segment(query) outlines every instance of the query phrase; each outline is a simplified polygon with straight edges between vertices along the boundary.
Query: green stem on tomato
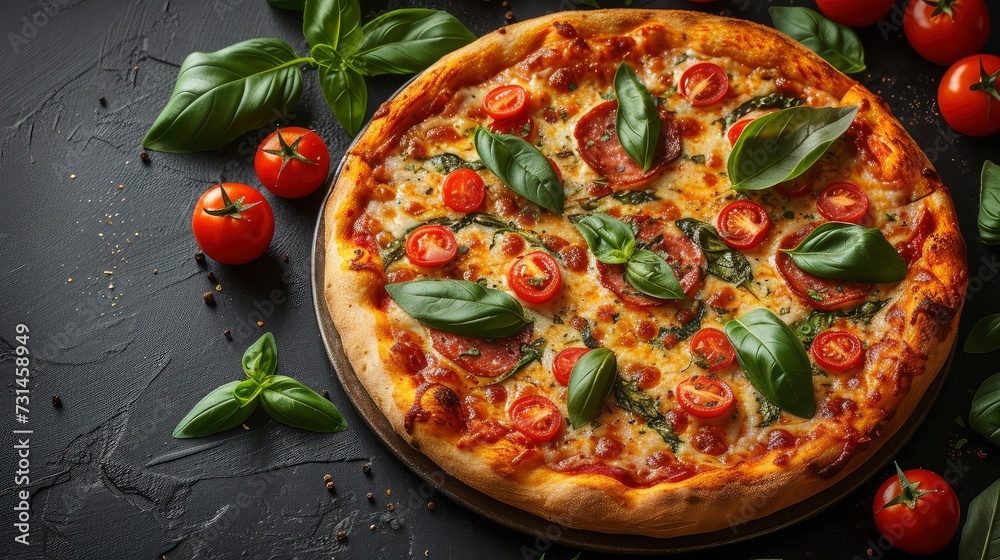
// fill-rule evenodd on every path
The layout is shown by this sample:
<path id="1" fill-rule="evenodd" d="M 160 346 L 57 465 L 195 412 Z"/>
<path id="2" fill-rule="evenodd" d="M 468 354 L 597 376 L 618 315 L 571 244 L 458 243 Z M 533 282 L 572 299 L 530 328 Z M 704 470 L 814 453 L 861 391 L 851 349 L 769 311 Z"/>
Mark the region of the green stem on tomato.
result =
<path id="1" fill-rule="evenodd" d="M 261 203 L 260 201 L 246 205 L 243 204 L 246 197 L 241 197 L 235 201 L 231 200 L 225 190 L 221 182 L 219 185 L 224 206 L 219 209 L 214 209 L 203 208 L 204 213 L 214 216 L 226 216 L 238 219 L 242 218 L 241 213 Z"/>
<path id="2" fill-rule="evenodd" d="M 922 0 L 927 4 L 935 8 L 931 17 L 935 17 L 941 14 L 947 14 L 954 22 L 954 14 L 953 7 L 957 2 L 957 0 Z"/>

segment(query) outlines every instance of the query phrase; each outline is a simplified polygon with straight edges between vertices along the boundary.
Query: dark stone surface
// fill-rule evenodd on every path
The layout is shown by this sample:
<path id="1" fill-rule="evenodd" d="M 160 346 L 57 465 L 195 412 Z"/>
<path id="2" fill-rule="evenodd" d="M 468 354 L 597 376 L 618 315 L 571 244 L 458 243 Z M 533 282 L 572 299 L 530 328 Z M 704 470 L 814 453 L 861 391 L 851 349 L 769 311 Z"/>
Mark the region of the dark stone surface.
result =
<path id="1" fill-rule="evenodd" d="M 0 273 L 5 300 L 0 318 L 0 359 L 4 392 L 0 497 L 0 557 L 78 559 L 281 558 L 528 558 L 569 559 L 575 551 L 508 530 L 462 509 L 409 472 L 374 439 L 339 388 L 319 337 L 311 299 L 309 254 L 322 193 L 297 201 L 271 199 L 278 228 L 271 250 L 258 262 L 238 267 L 196 264 L 189 219 L 196 197 L 219 177 L 256 184 L 250 156 L 260 134 L 253 131 L 221 152 L 179 156 L 151 152 L 149 164 L 140 163 L 141 139 L 169 96 L 181 60 L 193 50 L 212 51 L 253 36 L 281 37 L 305 54 L 299 14 L 273 9 L 262 0 L 25 0 L 0 3 L 0 26 L 5 38 L 0 59 L 0 168 L 4 182 L 0 227 L 5 265 Z M 997 157 L 997 137 L 976 140 L 953 134 L 936 111 L 935 92 L 942 70 L 914 54 L 891 18 L 862 32 L 870 68 L 857 78 L 885 98 L 930 157 L 953 192 L 968 243 L 972 289 L 959 336 L 962 341 L 977 318 L 999 310 L 996 251 L 979 243 L 975 233 L 979 170 L 986 156 Z M 281 353 L 279 369 L 320 390 L 327 389 L 352 426 L 346 433 L 322 436 L 294 430 L 254 415 L 250 428 L 197 440 L 173 440 L 169 433 L 180 418 L 207 390 L 239 377 L 241 352 L 266 329 L 274 333 Z M 927 421 L 897 459 L 902 466 L 953 472 L 963 507 L 1000 474 L 1000 451 L 955 420 L 968 414 L 971 392 L 996 369 L 995 358 L 957 353 L 949 380 Z M 701 558 L 865 558 L 902 558 L 902 553 L 879 551 L 869 506 L 875 487 L 892 472 L 884 468 L 868 484 L 825 513 L 777 534 L 697 556 Z M 406 5 L 449 9 L 479 35 L 502 25 L 507 9 L 497 0 L 364 1 L 366 14 Z M 338 159 L 351 141 L 326 108 L 312 71 L 306 71 L 303 97 L 286 122 L 317 128 Z M 30 437 L 31 546 L 13 543 L 16 499 L 13 428 L 34 429 Z M 31 375 L 28 425 L 17 425 L 13 417 L 15 324 L 30 327 Z M 699 9 L 769 23 L 764 2 L 635 1 L 635 5 Z M 575 6 L 572 2 L 512 1 L 517 20 Z M 402 77 L 370 79 L 370 112 L 404 81 Z M 203 304 L 209 269 L 219 276 L 215 307 Z M 328 493 L 321 479 L 329 472 L 337 489 Z M 996 31 L 985 52 L 1000 52 Z M 1000 24 L 1000 8 L 990 6 L 995 25 Z M 611 557 L 585 551 L 582 558 Z M 63 406 L 50 404 L 57 393 Z"/>

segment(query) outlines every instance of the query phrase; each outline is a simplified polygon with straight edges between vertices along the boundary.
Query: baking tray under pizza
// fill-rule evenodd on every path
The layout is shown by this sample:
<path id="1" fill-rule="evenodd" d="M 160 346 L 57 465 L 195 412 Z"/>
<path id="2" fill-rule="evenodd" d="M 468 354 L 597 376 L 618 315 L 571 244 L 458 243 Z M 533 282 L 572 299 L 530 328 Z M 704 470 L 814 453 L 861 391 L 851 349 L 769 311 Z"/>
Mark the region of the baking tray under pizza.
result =
<path id="1" fill-rule="evenodd" d="M 324 202 L 314 234 L 312 269 L 312 281 L 314 305 L 323 342 L 342 386 L 356 409 L 373 432 L 394 455 L 414 472 L 456 503 L 504 526 L 534 537 L 545 538 L 573 548 L 621 554 L 674 554 L 708 549 L 747 540 L 774 532 L 816 515 L 847 497 L 887 464 L 903 447 L 915 433 L 929 412 L 946 379 L 954 354 L 954 347 L 947 362 L 925 393 L 909 421 L 894 434 L 861 466 L 830 487 L 802 501 L 765 517 L 753 520 L 734 528 L 667 539 L 633 535 L 601 533 L 558 526 L 559 531 L 554 531 L 552 522 L 497 500 L 448 475 L 428 457 L 408 444 L 394 429 L 370 396 L 350 364 L 324 300 L 326 246 Z M 339 168 L 327 185 L 327 201 L 340 172 Z"/>

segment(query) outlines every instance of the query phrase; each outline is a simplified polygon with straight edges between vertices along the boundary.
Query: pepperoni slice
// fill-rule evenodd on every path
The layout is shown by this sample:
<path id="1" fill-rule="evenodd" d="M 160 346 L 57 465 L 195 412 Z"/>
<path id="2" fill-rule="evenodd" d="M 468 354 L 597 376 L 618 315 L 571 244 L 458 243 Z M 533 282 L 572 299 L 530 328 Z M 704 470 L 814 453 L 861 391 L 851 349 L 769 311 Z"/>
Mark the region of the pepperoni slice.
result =
<path id="1" fill-rule="evenodd" d="M 467 337 L 429 329 L 433 348 L 447 358 L 453 361 L 472 374 L 487 377 L 496 377 L 512 369 L 521 358 L 520 346 L 530 342 L 533 330 L 530 325 L 513 336 L 497 339 L 490 339 Z"/>
<path id="2" fill-rule="evenodd" d="M 666 261 L 673 269 L 683 290 L 688 297 L 693 299 L 695 294 L 701 289 L 703 282 L 701 263 L 704 259 L 702 251 L 685 237 L 669 235 L 657 240 L 650 248 L 655 251 L 666 251 Z M 652 307 L 665 304 L 669 301 L 651 297 L 640 292 L 631 286 L 625 278 L 625 265 L 621 264 L 610 265 L 597 261 L 597 267 L 602 285 L 615 293 L 623 304 L 632 307 Z"/>
<path id="3" fill-rule="evenodd" d="M 574 131 L 579 147 L 581 157 L 598 173 L 607 179 L 610 185 L 632 185 L 649 179 L 655 175 L 660 167 L 679 156 L 681 149 L 680 132 L 671 113 L 661 106 L 659 112 L 662 123 L 660 138 L 654 156 L 653 164 L 648 171 L 643 172 L 641 167 L 632 160 L 622 147 L 616 134 L 617 101 L 608 101 L 598 106 L 583 116 Z"/>
<path id="4" fill-rule="evenodd" d="M 817 310 L 828 311 L 847 307 L 864 301 L 873 288 L 872 284 L 821 278 L 801 270 L 785 252 L 779 251 L 775 258 L 777 268 L 795 294 L 804 302 Z M 778 248 L 782 249 L 793 249 L 819 224 L 812 224 L 784 238 Z"/>
<path id="5" fill-rule="evenodd" d="M 707 265 L 704 255 L 700 248 L 685 236 L 672 233 L 665 229 L 663 221 L 652 220 L 642 225 L 637 235 L 638 239 L 649 244 L 649 249 L 660 254 L 666 253 L 665 260 L 673 269 L 685 294 L 692 300 L 703 284 L 703 272 Z"/>

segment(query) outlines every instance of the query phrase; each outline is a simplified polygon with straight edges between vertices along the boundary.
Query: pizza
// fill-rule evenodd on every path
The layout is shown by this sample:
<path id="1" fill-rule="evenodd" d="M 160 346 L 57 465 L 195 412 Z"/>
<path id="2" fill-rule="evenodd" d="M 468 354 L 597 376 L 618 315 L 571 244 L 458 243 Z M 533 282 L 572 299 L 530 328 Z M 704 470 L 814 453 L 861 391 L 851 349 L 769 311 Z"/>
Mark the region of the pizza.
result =
<path id="1" fill-rule="evenodd" d="M 718 530 L 741 520 L 766 516 L 829 487 L 860 466 L 909 419 L 952 350 L 967 283 L 965 250 L 948 189 L 883 101 L 788 37 L 754 23 L 682 11 L 618 10 L 562 13 L 503 28 L 442 59 L 382 106 L 347 154 L 325 210 L 325 302 L 354 371 L 393 429 L 450 475 L 497 499 L 571 528 L 669 538 Z"/>

